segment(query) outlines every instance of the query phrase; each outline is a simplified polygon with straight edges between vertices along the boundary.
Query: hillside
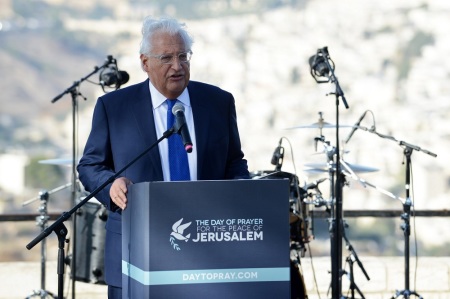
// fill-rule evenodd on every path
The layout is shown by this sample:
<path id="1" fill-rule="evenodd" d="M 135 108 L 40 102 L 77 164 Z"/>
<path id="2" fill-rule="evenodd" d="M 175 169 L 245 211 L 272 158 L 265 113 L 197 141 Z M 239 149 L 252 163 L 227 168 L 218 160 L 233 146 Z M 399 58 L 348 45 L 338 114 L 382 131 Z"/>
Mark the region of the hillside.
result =
<path id="1" fill-rule="evenodd" d="M 238 13 L 216 14 L 214 18 L 194 18 L 175 11 L 187 23 L 195 38 L 191 78 L 218 85 L 234 94 L 238 111 L 238 120 L 244 149 L 252 171 L 270 170 L 274 168 L 270 163 L 273 151 L 282 137 L 286 153 L 282 171 L 298 174 L 302 183 L 326 177 L 326 173 L 313 174 L 303 171 L 306 163 L 326 163 L 322 143 L 315 149 L 315 139 L 320 133 L 316 128 L 286 130 L 294 127 L 316 123 L 321 111 L 327 123 L 335 123 L 338 109 L 341 124 L 347 126 L 340 129 L 340 141 L 347 151 L 344 157 L 348 162 L 378 168 L 377 172 L 360 174 L 366 181 L 400 196 L 405 196 L 404 149 L 391 140 L 358 129 L 348 144 L 341 142 L 349 133 L 348 126 L 354 124 L 366 110 L 370 110 L 361 124 L 369 128 L 375 126 L 379 132 L 438 154 L 437 159 L 418 151 L 413 152 L 416 209 L 449 209 L 448 197 L 450 170 L 447 165 L 445 151 L 450 146 L 448 85 L 450 62 L 446 57 L 450 47 L 448 39 L 450 6 L 444 1 L 366 1 L 348 0 L 338 3 L 330 0 L 304 1 L 302 5 L 283 5 Z M 69 94 L 52 105 L 51 99 L 102 63 L 108 53 L 117 58 L 120 68 L 130 73 L 130 84 L 143 80 L 145 76 L 140 69 L 137 53 L 141 15 L 153 9 L 140 1 L 131 1 L 128 5 L 121 1 L 123 15 L 115 15 L 113 10 L 92 10 L 88 13 L 73 13 L 73 8 L 67 8 L 63 17 L 48 26 L 0 32 L 0 89 L 0 145 L 3 152 L 17 148 L 31 156 L 45 153 L 50 159 L 71 155 L 71 100 Z M 363 219 L 353 224 L 359 237 L 370 236 L 371 242 L 361 242 L 366 252 L 383 252 L 388 245 L 391 254 L 401 254 L 401 248 L 394 243 L 402 238 L 398 219 Z M 345 190 L 345 209 L 401 209 L 401 203 L 350 178 Z M 308 59 L 324 46 L 328 47 L 330 55 L 336 66 L 335 72 L 349 105 L 349 110 L 329 92 L 335 92 L 333 84 L 317 84 L 311 76 Z M 450 241 L 447 219 L 419 219 L 417 225 L 421 249 L 443 251 Z M 98 95 L 102 94 L 100 87 L 84 82 L 81 91 L 88 101 L 80 100 L 78 124 L 79 150 L 83 147 L 90 125 L 92 107 Z M 336 145 L 335 129 L 326 129 L 321 134 L 332 146 Z M 326 224 L 321 223 L 319 234 L 322 243 L 327 240 Z M 321 187 L 325 197 L 330 194 L 325 182 Z M 98 75 L 91 78 L 97 82 Z"/>

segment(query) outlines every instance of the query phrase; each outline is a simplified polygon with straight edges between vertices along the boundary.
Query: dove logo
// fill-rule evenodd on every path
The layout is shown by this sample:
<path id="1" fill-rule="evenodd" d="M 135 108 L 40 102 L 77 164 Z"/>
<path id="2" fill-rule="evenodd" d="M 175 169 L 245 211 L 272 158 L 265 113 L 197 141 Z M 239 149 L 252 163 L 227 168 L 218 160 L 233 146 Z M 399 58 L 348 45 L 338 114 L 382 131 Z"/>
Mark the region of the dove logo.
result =
<path id="1" fill-rule="evenodd" d="M 183 218 L 181 218 L 181 219 L 175 222 L 172 227 L 172 232 L 170 235 L 170 242 L 173 248 L 178 251 L 182 249 L 180 247 L 177 243 L 177 241 L 182 241 L 186 242 L 190 239 L 190 234 L 184 235 L 184 230 L 190 226 L 191 222 L 186 223 L 182 225 Z"/>

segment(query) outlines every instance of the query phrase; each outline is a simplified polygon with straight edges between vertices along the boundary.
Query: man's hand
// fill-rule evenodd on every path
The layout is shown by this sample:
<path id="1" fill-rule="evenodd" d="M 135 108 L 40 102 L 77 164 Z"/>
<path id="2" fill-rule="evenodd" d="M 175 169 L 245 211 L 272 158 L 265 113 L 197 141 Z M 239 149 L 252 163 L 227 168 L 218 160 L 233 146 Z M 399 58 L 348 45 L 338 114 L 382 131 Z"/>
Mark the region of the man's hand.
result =
<path id="1" fill-rule="evenodd" d="M 111 199 L 117 206 L 123 210 L 126 208 L 127 200 L 127 193 L 128 191 L 127 186 L 133 183 L 128 179 L 124 177 L 120 177 L 115 180 L 112 185 L 110 189 L 110 195 Z"/>

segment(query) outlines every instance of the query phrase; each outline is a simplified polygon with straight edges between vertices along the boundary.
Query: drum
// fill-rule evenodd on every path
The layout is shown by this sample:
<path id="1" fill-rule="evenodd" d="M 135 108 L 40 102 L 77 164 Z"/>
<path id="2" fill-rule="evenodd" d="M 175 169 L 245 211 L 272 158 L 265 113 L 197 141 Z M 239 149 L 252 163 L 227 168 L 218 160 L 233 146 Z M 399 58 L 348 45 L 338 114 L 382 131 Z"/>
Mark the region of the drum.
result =
<path id="1" fill-rule="evenodd" d="M 104 255 L 105 237 L 106 233 L 105 229 L 105 225 L 107 218 L 107 209 L 95 199 L 91 199 L 82 206 L 79 209 L 76 214 L 76 235 L 75 254 L 76 258 L 75 263 L 75 280 L 85 282 L 97 284 L 105 284 L 104 277 Z"/>
<path id="2" fill-rule="evenodd" d="M 291 241 L 296 242 L 298 247 L 304 252 L 304 247 L 305 243 L 309 242 L 310 237 L 308 236 L 309 222 L 309 208 L 304 200 L 307 196 L 307 191 L 299 187 L 299 179 L 295 174 L 279 171 L 271 171 L 265 170 L 263 171 L 257 171 L 250 173 L 251 179 L 289 179 L 290 185 L 289 201 L 290 205 L 290 211 L 289 215 L 290 219 L 290 237 Z"/>
<path id="3" fill-rule="evenodd" d="M 286 172 L 278 171 L 269 171 L 265 170 L 263 171 L 257 171 L 250 173 L 251 179 L 289 179 L 290 185 L 289 204 L 290 202 L 290 223 L 296 223 L 302 216 L 302 204 L 304 196 L 306 193 L 303 189 L 299 187 L 299 181 L 297 175 Z"/>
<path id="4" fill-rule="evenodd" d="M 297 262 L 291 261 L 290 266 L 290 279 L 291 283 L 290 287 L 291 291 L 291 299 L 307 299 L 308 297 L 301 268 L 301 266 L 300 268 Z"/>

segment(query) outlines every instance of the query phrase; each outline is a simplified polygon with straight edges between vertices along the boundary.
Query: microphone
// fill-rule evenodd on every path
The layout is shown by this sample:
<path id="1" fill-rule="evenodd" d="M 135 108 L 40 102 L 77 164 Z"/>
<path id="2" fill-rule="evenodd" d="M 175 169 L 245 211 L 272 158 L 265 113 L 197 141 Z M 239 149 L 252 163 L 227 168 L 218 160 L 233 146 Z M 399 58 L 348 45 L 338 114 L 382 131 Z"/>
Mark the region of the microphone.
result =
<path id="1" fill-rule="evenodd" d="M 309 64 L 311 69 L 311 73 L 313 73 L 313 71 L 316 76 L 323 77 L 327 77 L 329 76 L 330 70 L 328 66 L 325 62 L 325 60 L 324 56 L 317 54 L 318 55 L 314 55 L 309 58 Z"/>
<path id="2" fill-rule="evenodd" d="M 357 122 L 356 122 L 351 131 L 349 135 L 345 141 L 345 143 L 349 143 L 348 142 L 352 136 L 358 128 L 361 123 L 367 112 L 366 110 L 361 116 Z"/>
<path id="3" fill-rule="evenodd" d="M 322 179 L 314 181 L 313 182 L 306 185 L 302 188 L 302 189 L 306 191 L 310 189 L 314 189 L 318 187 L 319 184 L 327 179 L 328 178 L 322 178 Z"/>
<path id="4" fill-rule="evenodd" d="M 107 67 L 104 71 L 100 73 L 100 84 L 103 88 L 103 86 L 107 86 L 111 87 L 114 85 L 116 89 L 120 88 L 120 86 L 128 82 L 130 77 L 128 73 L 125 71 L 119 71 L 116 64 L 112 64 Z"/>
<path id="5" fill-rule="evenodd" d="M 275 170 L 278 171 L 280 171 L 283 163 L 284 153 L 284 149 L 281 145 L 282 141 L 282 137 L 279 141 L 279 143 L 274 152 L 271 160 L 271 164 L 276 166 Z"/>
<path id="6" fill-rule="evenodd" d="M 176 117 L 174 126 L 175 132 L 181 135 L 182 141 L 186 152 L 191 153 L 192 151 L 193 145 L 191 140 L 184 113 L 185 109 L 183 105 L 181 103 L 177 102 L 172 108 L 172 112 L 175 116 Z"/>

